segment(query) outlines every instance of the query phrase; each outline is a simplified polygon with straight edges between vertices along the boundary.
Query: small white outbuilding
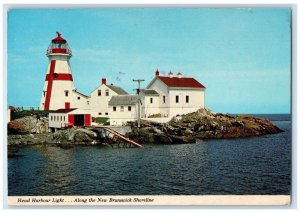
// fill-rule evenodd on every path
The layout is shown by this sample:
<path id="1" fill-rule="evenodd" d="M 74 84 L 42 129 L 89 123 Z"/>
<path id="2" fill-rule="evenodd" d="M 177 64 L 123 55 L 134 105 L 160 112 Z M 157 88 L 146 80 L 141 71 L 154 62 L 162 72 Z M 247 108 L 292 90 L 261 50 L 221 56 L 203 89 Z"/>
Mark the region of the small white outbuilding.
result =
<path id="1" fill-rule="evenodd" d="M 49 127 L 50 131 L 55 131 L 56 129 L 67 128 L 75 126 L 91 126 L 92 121 L 90 112 L 87 110 L 78 109 L 74 108 L 69 108 L 67 103 L 65 108 L 63 109 L 59 109 L 49 113 L 48 119 L 49 121 Z"/>
<path id="2" fill-rule="evenodd" d="M 109 108 L 110 116 L 109 115 L 110 121 L 110 125 L 115 126 L 123 125 L 127 122 L 129 121 L 133 121 L 137 120 L 138 111 L 137 106 L 138 100 L 138 96 L 136 95 L 121 95 L 117 96 L 112 96 L 108 104 Z"/>

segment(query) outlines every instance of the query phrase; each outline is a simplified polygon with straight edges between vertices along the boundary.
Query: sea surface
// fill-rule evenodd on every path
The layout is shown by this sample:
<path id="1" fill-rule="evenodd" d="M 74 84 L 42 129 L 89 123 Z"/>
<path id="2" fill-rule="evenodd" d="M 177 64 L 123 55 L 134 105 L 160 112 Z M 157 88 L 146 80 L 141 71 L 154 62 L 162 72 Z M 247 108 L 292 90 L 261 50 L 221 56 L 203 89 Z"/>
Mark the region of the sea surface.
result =
<path id="1" fill-rule="evenodd" d="M 212 140 L 198 141 L 194 144 L 168 145 L 147 145 L 143 148 L 110 148 L 91 146 L 87 147 L 81 146 L 66 150 L 58 147 L 41 147 L 33 146 L 20 149 L 19 153 L 22 157 L 8 159 L 8 192 L 9 196 L 18 195 L 193 195 L 266 194 L 290 194 L 291 188 L 291 124 L 289 115 L 260 115 L 260 117 L 266 117 L 285 132 L 277 134 L 240 139 Z"/>

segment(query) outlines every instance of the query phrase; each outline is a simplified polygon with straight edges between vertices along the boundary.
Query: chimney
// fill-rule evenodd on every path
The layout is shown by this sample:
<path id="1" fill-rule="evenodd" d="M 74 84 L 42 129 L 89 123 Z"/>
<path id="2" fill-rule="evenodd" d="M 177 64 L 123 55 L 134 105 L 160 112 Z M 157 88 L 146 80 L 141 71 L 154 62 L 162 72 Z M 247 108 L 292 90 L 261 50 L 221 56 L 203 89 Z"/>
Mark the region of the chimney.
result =
<path id="1" fill-rule="evenodd" d="M 102 78 L 102 84 L 106 85 L 106 78 Z"/>
<path id="2" fill-rule="evenodd" d="M 156 76 L 159 76 L 159 70 L 157 69 L 155 73 Z"/>
<path id="3" fill-rule="evenodd" d="M 65 102 L 65 109 L 70 109 L 70 102 Z"/>
<path id="4" fill-rule="evenodd" d="M 182 78 L 182 73 L 178 72 L 177 75 L 178 78 Z"/>
<path id="5" fill-rule="evenodd" d="M 170 71 L 168 74 L 169 77 L 172 78 L 173 78 L 173 73 Z"/>

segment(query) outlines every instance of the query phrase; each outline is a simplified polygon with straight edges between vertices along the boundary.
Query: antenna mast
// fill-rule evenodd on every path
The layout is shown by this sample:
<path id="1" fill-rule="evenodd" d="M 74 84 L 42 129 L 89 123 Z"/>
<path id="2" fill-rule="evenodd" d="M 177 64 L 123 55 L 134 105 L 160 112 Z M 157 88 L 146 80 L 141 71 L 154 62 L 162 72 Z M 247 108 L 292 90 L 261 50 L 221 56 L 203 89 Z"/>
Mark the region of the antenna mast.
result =
<path id="1" fill-rule="evenodd" d="M 146 81 L 143 79 L 133 79 L 133 81 L 138 83 L 138 88 L 135 90 L 137 90 L 138 100 L 138 128 L 140 128 L 140 120 L 141 116 L 140 113 L 141 115 L 140 110 L 141 112 L 140 107 L 141 100 L 140 95 L 140 86 L 141 82 Z"/>

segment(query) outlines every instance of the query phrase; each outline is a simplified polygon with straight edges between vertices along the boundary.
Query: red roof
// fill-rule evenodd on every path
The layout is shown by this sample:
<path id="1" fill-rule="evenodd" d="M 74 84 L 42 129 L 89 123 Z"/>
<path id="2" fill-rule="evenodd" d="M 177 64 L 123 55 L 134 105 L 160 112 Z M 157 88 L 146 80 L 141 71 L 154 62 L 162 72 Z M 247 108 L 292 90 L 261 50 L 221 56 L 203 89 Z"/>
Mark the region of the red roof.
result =
<path id="1" fill-rule="evenodd" d="M 54 113 L 68 113 L 78 108 L 71 108 L 69 109 L 59 109 L 53 112 Z"/>
<path id="2" fill-rule="evenodd" d="M 59 32 L 55 32 L 57 33 L 57 37 L 53 39 L 52 38 L 52 42 L 57 43 L 66 43 L 66 40 L 63 38 L 62 38 L 60 33 Z"/>
<path id="3" fill-rule="evenodd" d="M 193 78 L 189 78 L 183 77 L 180 78 L 176 77 L 171 77 L 173 78 L 166 76 L 157 76 L 159 79 L 169 87 L 180 87 L 197 88 L 204 88 L 206 87 Z"/>

